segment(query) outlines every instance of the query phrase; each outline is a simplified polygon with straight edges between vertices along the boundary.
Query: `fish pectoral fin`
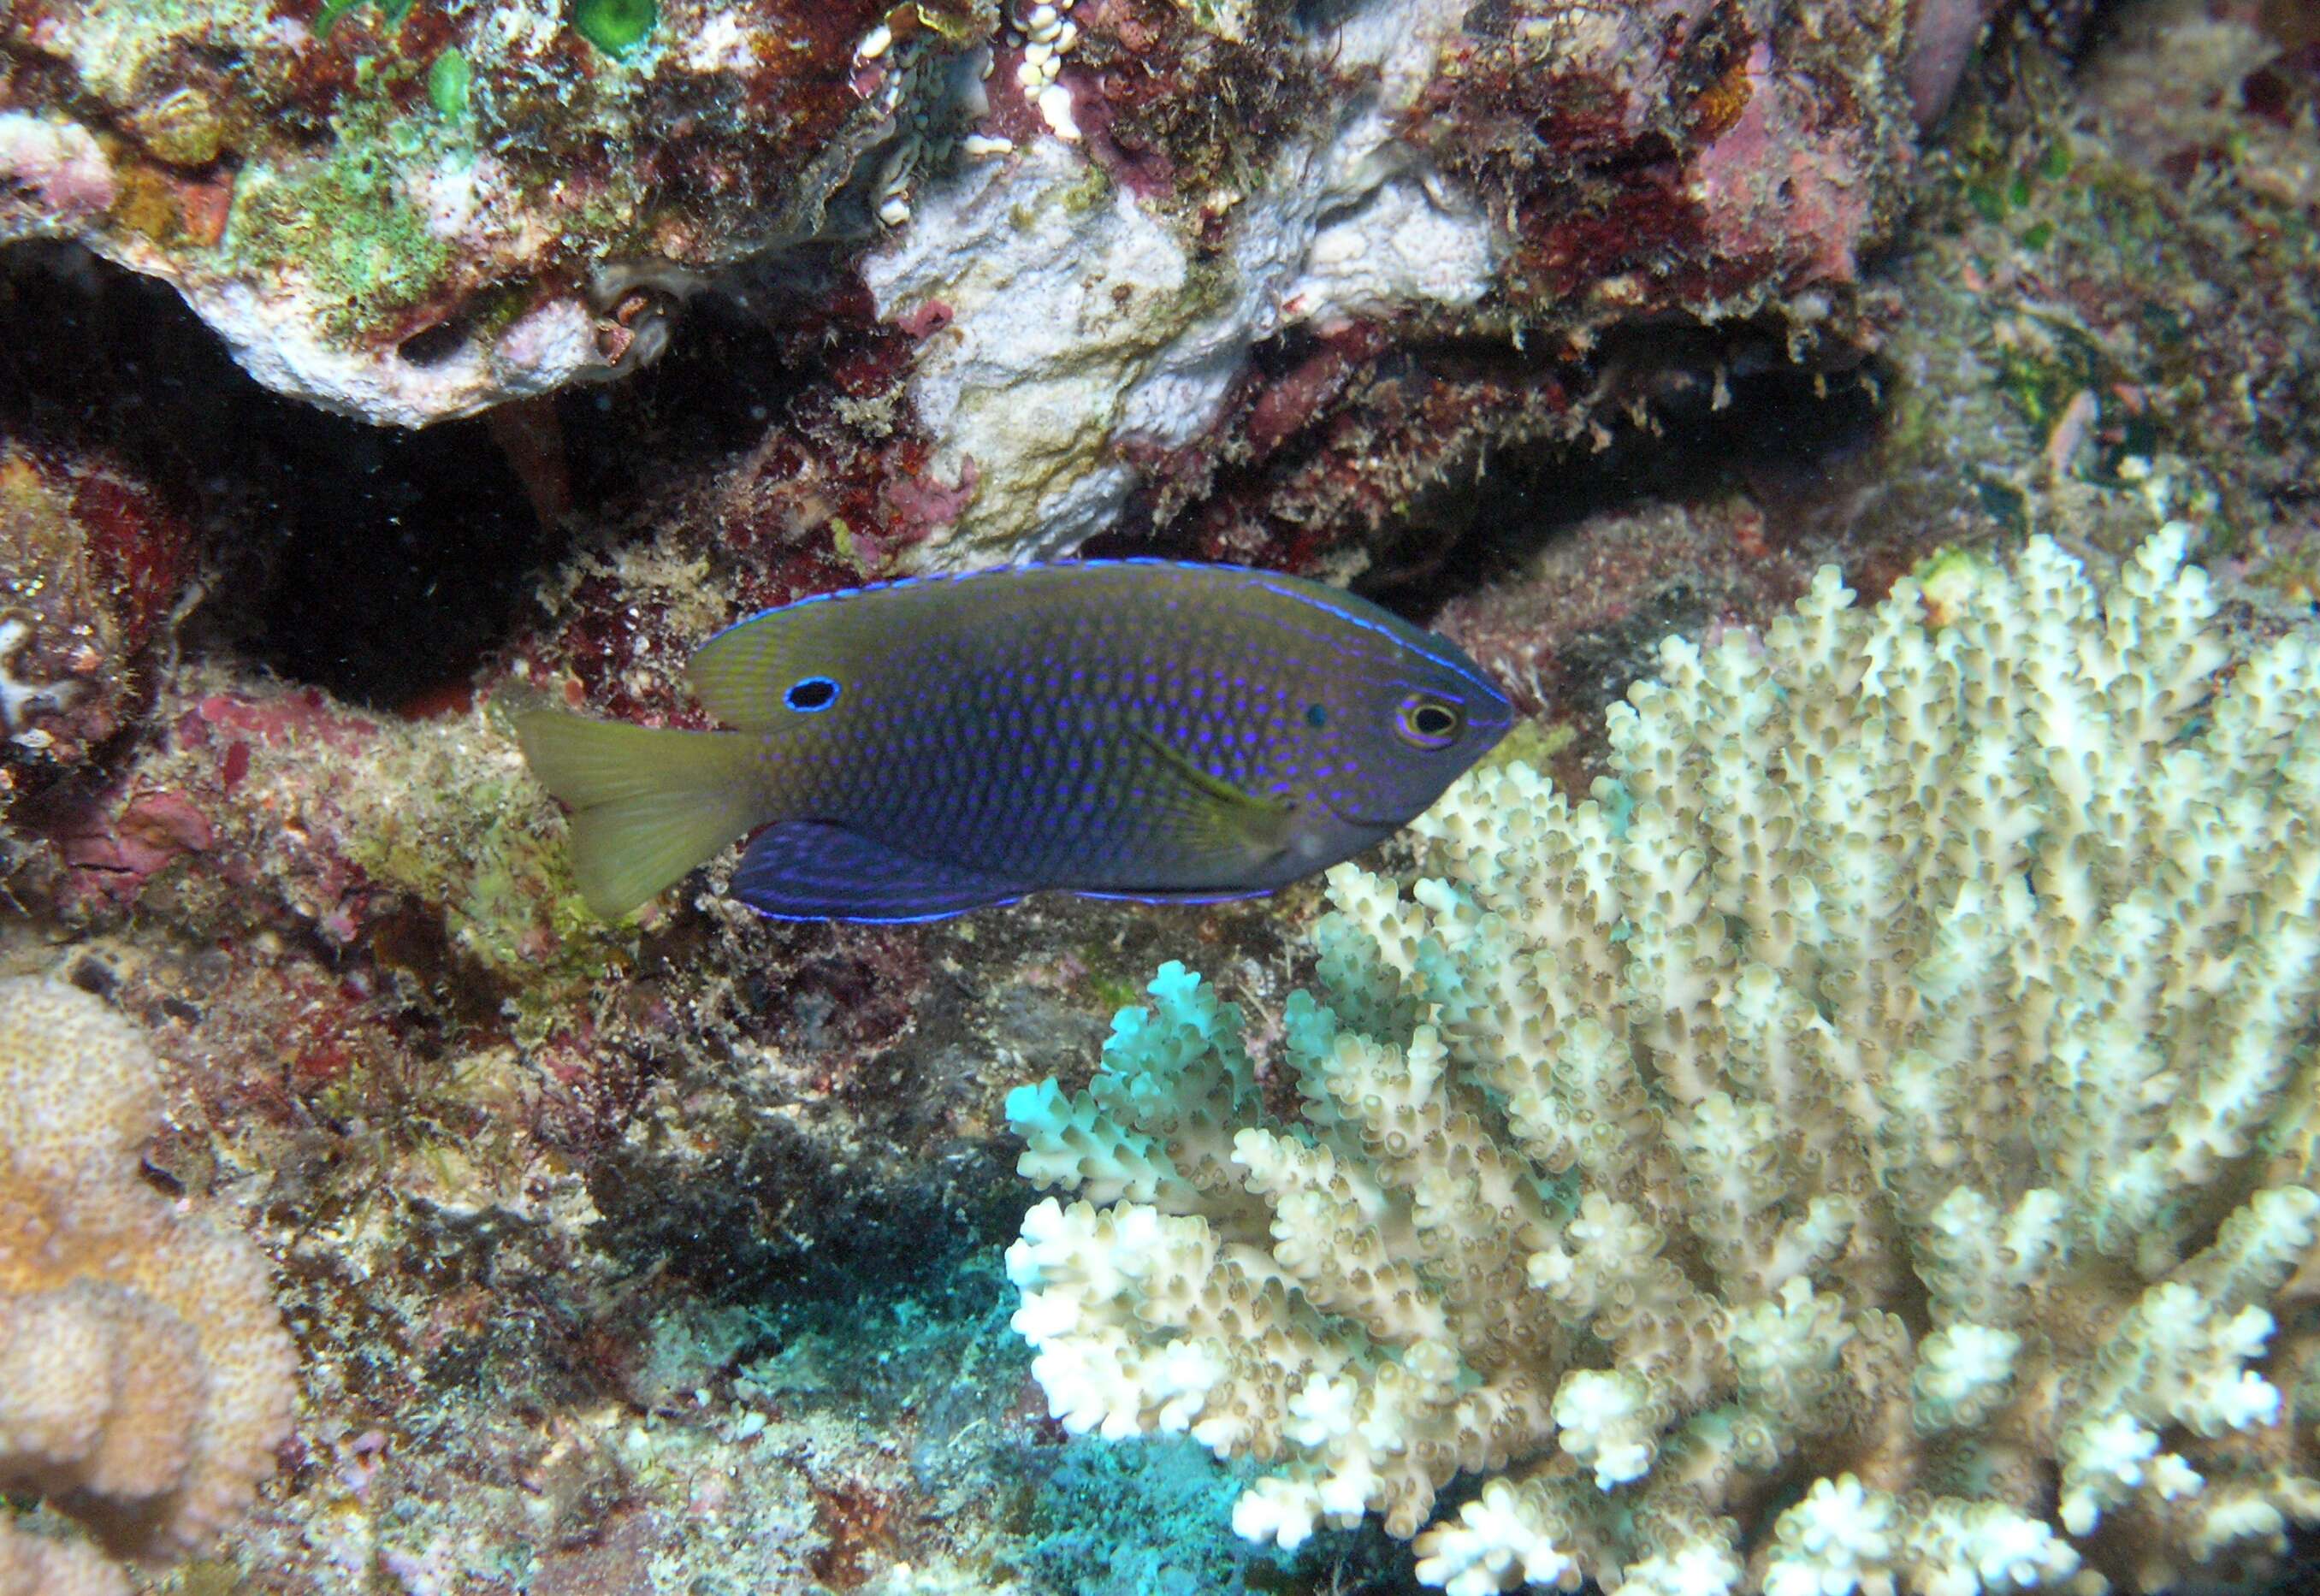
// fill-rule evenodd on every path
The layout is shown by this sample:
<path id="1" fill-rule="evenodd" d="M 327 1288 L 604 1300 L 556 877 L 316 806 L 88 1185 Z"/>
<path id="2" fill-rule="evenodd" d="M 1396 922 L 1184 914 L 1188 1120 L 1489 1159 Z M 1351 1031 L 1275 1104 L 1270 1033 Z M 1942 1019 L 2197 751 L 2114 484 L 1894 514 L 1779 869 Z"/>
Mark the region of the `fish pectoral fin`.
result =
<path id="1" fill-rule="evenodd" d="M 747 848 L 731 884 L 731 894 L 762 914 L 776 919 L 908 922 L 944 919 L 978 908 L 1014 902 L 1031 887 L 986 872 L 909 854 L 840 825 L 818 821 L 788 821 L 765 828 Z"/>
<path id="2" fill-rule="evenodd" d="M 1180 749 L 1145 727 L 1127 728 L 1145 756 L 1138 770 L 1148 781 L 1140 796 L 1170 821 L 1165 827 L 1179 842 L 1205 854 L 1254 863 L 1274 857 L 1290 845 L 1293 806 L 1247 792 L 1201 768 Z"/>

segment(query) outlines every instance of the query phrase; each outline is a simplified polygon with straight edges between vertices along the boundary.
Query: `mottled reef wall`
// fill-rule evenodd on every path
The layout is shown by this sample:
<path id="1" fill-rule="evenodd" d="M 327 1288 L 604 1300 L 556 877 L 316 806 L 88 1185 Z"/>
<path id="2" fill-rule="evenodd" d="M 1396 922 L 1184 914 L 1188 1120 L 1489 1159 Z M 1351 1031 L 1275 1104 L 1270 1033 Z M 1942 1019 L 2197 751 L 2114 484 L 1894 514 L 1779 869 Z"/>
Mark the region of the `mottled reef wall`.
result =
<path id="1" fill-rule="evenodd" d="M 535 703 L 693 724 L 681 669 L 693 643 L 750 610 L 868 578 L 1079 550 L 1239 560 L 1339 578 L 1464 642 L 1534 715 L 1518 749 L 1578 787 L 1601 769 L 1600 721 L 1665 637 L 1760 622 L 1834 558 L 1872 596 L 1943 545 L 1999 549 L 2044 530 L 2100 563 L 2170 512 L 2192 518 L 2242 631 L 2285 627 L 2320 595 L 2320 34 L 2287 0 L 1988 7 L 1978 1 L 1081 0 L 1074 6 L 820 0 L 13 0 L 0 23 L 0 974 L 50 973 L 104 999 L 150 1038 L 168 1112 L 142 1178 L 248 1230 L 270 1258 L 303 1382 L 294 1431 L 246 1523 L 156 1588 L 192 1591 L 1405 1590 L 1409 1564 L 1382 1537 L 1347 1533 L 1279 1559 L 1229 1541 L 1231 1483 L 1197 1454 L 1095 1452 L 1050 1424 L 1007 1317 L 996 1253 L 1028 1204 L 999 1104 L 1022 1081 L 1085 1082 L 1110 1015 L 1168 957 L 1205 968 L 1264 1029 L 1304 968 L 1314 891 L 1200 911 L 1048 902 L 921 930 L 764 925 L 717 896 L 722 864 L 623 926 L 594 921 L 572 893 L 558 813 L 525 775 L 506 716 Z"/>

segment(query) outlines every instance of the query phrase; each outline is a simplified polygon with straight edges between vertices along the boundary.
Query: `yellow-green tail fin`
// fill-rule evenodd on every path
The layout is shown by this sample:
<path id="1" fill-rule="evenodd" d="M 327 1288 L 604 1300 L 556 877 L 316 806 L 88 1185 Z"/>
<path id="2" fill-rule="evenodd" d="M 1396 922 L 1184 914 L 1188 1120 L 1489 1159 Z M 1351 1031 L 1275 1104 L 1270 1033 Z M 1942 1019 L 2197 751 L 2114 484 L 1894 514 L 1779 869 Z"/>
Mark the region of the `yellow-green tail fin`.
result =
<path id="1" fill-rule="evenodd" d="M 572 808 L 571 836 L 575 875 L 589 909 L 608 920 L 629 913 L 762 821 L 762 796 L 753 777 L 750 739 L 739 734 L 654 729 L 542 711 L 517 717 L 517 736 L 536 780 Z"/>

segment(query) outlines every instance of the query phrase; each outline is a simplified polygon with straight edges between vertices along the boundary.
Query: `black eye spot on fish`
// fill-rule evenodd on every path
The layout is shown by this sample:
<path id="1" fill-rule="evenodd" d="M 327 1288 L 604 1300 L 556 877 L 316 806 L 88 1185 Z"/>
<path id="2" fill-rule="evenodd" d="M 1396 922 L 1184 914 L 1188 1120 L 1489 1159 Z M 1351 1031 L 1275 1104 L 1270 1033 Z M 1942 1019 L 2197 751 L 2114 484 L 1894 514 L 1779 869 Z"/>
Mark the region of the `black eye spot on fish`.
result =
<path id="1" fill-rule="evenodd" d="M 1427 694 L 1413 694 L 1398 705 L 1395 728 L 1397 734 L 1408 742 L 1423 748 L 1438 749 L 1450 746 L 1457 738 L 1465 723 L 1463 711 L 1456 703 Z"/>
<path id="2" fill-rule="evenodd" d="M 838 699 L 840 689 L 837 683 L 827 676 L 808 676 L 795 683 L 785 693 L 784 702 L 790 709 L 802 712 L 816 712 L 828 709 Z"/>
<path id="3" fill-rule="evenodd" d="M 1327 726 L 1328 716 L 1325 707 L 1318 703 L 1308 706 L 1305 712 L 1305 720 L 1308 726 L 1315 730 L 1321 730 Z"/>

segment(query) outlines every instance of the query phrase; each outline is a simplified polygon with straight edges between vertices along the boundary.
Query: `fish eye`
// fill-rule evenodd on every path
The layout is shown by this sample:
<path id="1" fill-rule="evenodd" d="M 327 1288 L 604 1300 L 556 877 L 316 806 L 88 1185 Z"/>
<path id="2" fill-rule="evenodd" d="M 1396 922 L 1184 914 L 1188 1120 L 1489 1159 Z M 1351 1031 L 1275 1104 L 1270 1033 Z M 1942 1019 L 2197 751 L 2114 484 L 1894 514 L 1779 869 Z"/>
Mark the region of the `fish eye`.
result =
<path id="1" fill-rule="evenodd" d="M 838 700 L 840 689 L 835 681 L 825 676 L 808 676 L 793 684 L 784 695 L 784 703 L 792 710 L 802 712 L 816 712 L 827 709 Z"/>
<path id="2" fill-rule="evenodd" d="M 1309 704 L 1305 712 L 1304 718 L 1308 726 L 1317 730 L 1326 728 L 1328 717 L 1325 706 L 1319 703 Z"/>
<path id="3" fill-rule="evenodd" d="M 1427 694 L 1412 694 L 1401 701 L 1396 711 L 1395 731 L 1405 741 L 1426 749 L 1441 749 L 1454 743 L 1465 725 L 1464 709 L 1454 702 Z"/>

